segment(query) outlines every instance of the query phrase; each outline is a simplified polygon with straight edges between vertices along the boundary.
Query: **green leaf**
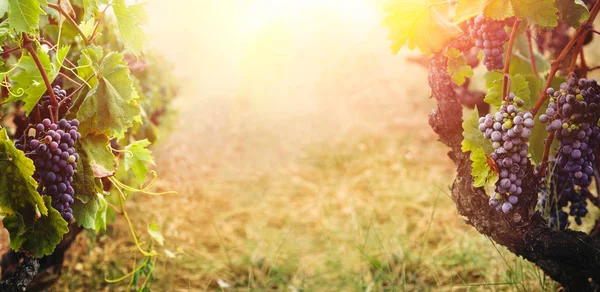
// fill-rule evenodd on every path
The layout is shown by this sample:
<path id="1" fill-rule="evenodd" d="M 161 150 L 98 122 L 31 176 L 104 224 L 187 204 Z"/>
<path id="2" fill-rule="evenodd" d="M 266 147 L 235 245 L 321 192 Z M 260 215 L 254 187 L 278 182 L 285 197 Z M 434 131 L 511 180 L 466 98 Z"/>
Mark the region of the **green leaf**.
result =
<path id="1" fill-rule="evenodd" d="M 577 28 L 585 21 L 589 18 L 589 11 L 585 4 L 582 0 L 555 0 L 554 4 L 559 11 L 559 17 L 561 21 L 568 23 L 571 27 Z"/>
<path id="2" fill-rule="evenodd" d="M 164 244 L 164 238 L 158 226 L 155 222 L 151 222 L 148 227 L 148 232 L 153 239 L 159 243 L 159 245 L 163 246 Z"/>
<path id="3" fill-rule="evenodd" d="M 100 133 L 95 133 L 87 136 L 83 139 L 79 140 L 76 145 L 77 152 L 81 157 L 82 155 L 86 158 L 87 162 L 82 162 L 85 166 L 89 165 L 95 178 L 102 178 L 106 176 L 97 175 L 100 173 L 110 173 L 114 174 L 115 170 L 115 161 L 116 159 L 109 147 L 110 143 L 107 135 Z"/>
<path id="4" fill-rule="evenodd" d="M 462 34 L 462 30 L 455 24 L 446 20 L 435 8 L 428 0 L 396 0 L 386 7 L 387 15 L 382 25 L 390 29 L 388 39 L 392 41 L 392 50 L 395 55 L 406 43 L 410 49 L 418 48 L 424 53 L 437 52 L 442 50 L 448 41 Z"/>
<path id="5" fill-rule="evenodd" d="M 154 164 L 154 161 L 151 155 L 151 151 L 147 147 L 152 144 L 146 139 L 134 142 L 129 145 L 125 147 L 125 156 L 124 160 L 125 168 L 128 172 L 131 169 L 134 173 L 137 180 L 141 186 L 144 182 L 146 177 L 149 170 L 147 164 Z"/>
<path id="6" fill-rule="evenodd" d="M 112 52 L 101 58 L 101 49 L 94 47 L 83 51 L 85 57 L 79 60 L 80 65 L 84 64 L 91 65 L 98 77 L 97 82 L 88 93 L 81 103 L 75 117 L 81 121 L 80 131 L 84 136 L 91 132 L 95 131 L 105 133 L 112 136 L 122 137 L 125 131 L 133 125 L 135 117 L 140 114 L 140 109 L 136 102 L 138 96 L 133 86 L 133 80 L 126 62 L 123 61 L 123 54 Z M 90 74 L 88 69 L 79 72 L 79 75 L 84 75 Z"/>
<path id="7" fill-rule="evenodd" d="M 8 0 L 8 17 L 10 26 L 19 32 L 32 33 L 37 29 L 39 20 L 39 15 L 43 15 L 44 11 L 40 7 L 40 2 L 37 0 Z"/>
<path id="8" fill-rule="evenodd" d="M 519 74 L 534 74 L 529 53 L 527 37 L 524 35 L 520 35 L 516 40 L 515 45 L 516 49 L 512 53 L 510 65 L 509 72 L 514 75 Z M 543 55 L 536 51 L 534 53 L 536 67 L 538 74 L 543 74 L 547 73 L 550 69 L 550 64 L 548 60 Z"/>
<path id="9" fill-rule="evenodd" d="M 77 199 L 76 199 L 72 206 L 73 215 L 76 220 L 78 225 L 83 227 L 87 229 L 93 229 L 99 231 L 98 227 L 102 227 L 102 224 L 97 224 L 98 220 L 98 216 L 105 216 L 106 209 L 107 203 L 101 193 L 97 193 L 96 195 L 91 197 L 92 198 L 85 203 Z M 104 215 L 101 213 L 104 212 Z"/>
<path id="10" fill-rule="evenodd" d="M 484 77 L 488 88 L 488 92 L 483 100 L 488 104 L 496 106 L 500 106 L 502 102 L 502 74 L 491 74 L 486 73 Z M 531 104 L 531 94 L 528 82 L 526 80 L 522 75 L 515 75 L 510 77 L 510 85 L 509 92 L 513 92 L 515 96 L 519 97 L 524 100 L 526 104 Z M 491 83 L 491 86 L 488 85 Z"/>
<path id="11" fill-rule="evenodd" d="M 457 8 L 455 18 L 456 23 L 462 22 L 483 12 L 485 17 L 499 20 L 515 16 L 521 19 L 528 20 L 542 27 L 555 27 L 558 23 L 557 9 L 553 4 L 553 0 L 460 0 Z"/>
<path id="12" fill-rule="evenodd" d="M 4 15 L 8 12 L 9 8 L 9 5 L 8 0 L 0 0 L 0 18 L 4 17 Z"/>
<path id="13" fill-rule="evenodd" d="M 42 76 L 33 58 L 28 55 L 23 55 L 19 61 L 17 67 L 22 71 L 10 79 L 15 83 L 11 91 L 11 94 L 8 100 L 10 102 L 19 100 L 24 102 L 24 110 L 28 116 L 47 89 Z M 50 62 L 50 56 L 40 48 L 37 52 L 38 57 L 51 83 L 57 77 L 63 62 L 70 48 L 68 45 L 58 50 L 57 56 L 54 62 Z"/>
<path id="14" fill-rule="evenodd" d="M 536 24 L 541 27 L 556 27 L 558 24 L 558 17 L 557 13 L 558 11 L 554 5 L 554 0 L 510 0 L 515 10 L 515 15 L 520 18 L 528 20 Z"/>
<path id="15" fill-rule="evenodd" d="M 79 26 L 81 30 L 88 39 L 92 34 L 95 28 L 95 19 L 91 18 L 90 19 L 82 21 Z"/>
<path id="16" fill-rule="evenodd" d="M 483 13 L 486 18 L 490 18 L 500 20 L 514 16 L 514 11 L 510 0 L 461 0 L 458 5 L 454 19 L 456 23 L 459 23 L 467 20 L 479 14 Z"/>
<path id="17" fill-rule="evenodd" d="M 455 84 L 461 85 L 465 82 L 466 78 L 469 78 L 473 76 L 473 70 L 467 63 L 466 59 L 459 50 L 455 48 L 451 48 L 444 54 L 448 58 L 447 65 L 447 71 L 451 76 Z"/>
<path id="18" fill-rule="evenodd" d="M 490 153 L 494 150 L 489 140 L 484 138 L 483 134 L 479 129 L 479 118 L 477 108 L 472 111 L 470 118 L 465 120 L 462 124 L 463 130 L 463 138 L 461 150 L 464 152 L 472 151 L 481 148 L 485 150 L 485 153 Z"/>
<path id="19" fill-rule="evenodd" d="M 29 209 L 31 210 L 38 209 L 41 214 L 47 215 L 48 211 L 45 206 L 42 198 L 36 189 L 38 184 L 31 176 L 34 174 L 35 168 L 32 160 L 26 157 L 23 152 L 15 148 L 12 142 L 10 141 L 5 128 L 0 130 L 0 208 L 3 212 L 10 213 L 16 212 L 20 209 Z"/>
<path id="20" fill-rule="evenodd" d="M 35 220 L 28 220 L 20 214 L 15 213 L 8 216 L 3 219 L 4 227 L 9 231 L 10 237 L 10 246 L 13 250 L 18 251 L 20 247 L 37 257 L 41 257 L 52 254 L 55 248 L 61 241 L 63 237 L 68 231 L 68 223 L 62 217 L 58 211 L 51 207 L 52 198 L 48 196 L 44 196 L 45 207 L 49 210 L 47 215 L 42 216 Z"/>
<path id="21" fill-rule="evenodd" d="M 106 230 L 107 219 L 107 215 L 108 205 L 106 199 L 102 196 L 97 197 L 100 201 L 100 209 L 97 211 L 96 216 L 95 229 L 97 232 L 102 230 Z"/>
<path id="22" fill-rule="evenodd" d="M 113 7 L 121 36 L 127 48 L 129 48 L 134 55 L 139 56 L 143 47 L 145 39 L 145 35 L 141 27 L 143 25 L 147 22 L 147 16 L 143 7 L 143 3 L 130 6 L 126 6 L 125 0 L 115 0 L 113 3 Z"/>
<path id="23" fill-rule="evenodd" d="M 498 176 L 492 170 L 489 165 L 485 154 L 483 148 L 478 148 L 471 151 L 470 158 L 472 162 L 472 169 L 471 174 L 474 180 L 473 187 L 484 187 L 487 183 L 494 184 L 498 178 Z"/>

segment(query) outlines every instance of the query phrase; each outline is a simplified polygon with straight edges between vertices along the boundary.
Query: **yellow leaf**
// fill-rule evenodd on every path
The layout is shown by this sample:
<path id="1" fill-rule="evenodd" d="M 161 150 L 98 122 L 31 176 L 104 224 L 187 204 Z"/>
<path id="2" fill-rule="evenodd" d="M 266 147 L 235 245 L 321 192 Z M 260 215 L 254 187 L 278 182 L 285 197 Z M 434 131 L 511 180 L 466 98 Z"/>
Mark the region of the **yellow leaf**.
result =
<path id="1" fill-rule="evenodd" d="M 392 52 L 397 53 L 406 43 L 410 49 L 418 48 L 424 53 L 436 52 L 441 51 L 448 42 L 453 38 L 459 36 L 464 32 L 455 24 L 445 19 L 435 8 L 437 4 L 432 4 L 427 1 L 421 0 L 398 0 L 393 2 L 386 7 L 387 16 L 382 24 L 390 29 L 388 37 L 392 42 Z"/>
<path id="2" fill-rule="evenodd" d="M 454 20 L 456 24 L 467 20 L 483 12 L 484 17 L 499 20 L 511 17 L 515 15 L 513 7 L 510 0 L 459 0 L 459 3 Z"/>

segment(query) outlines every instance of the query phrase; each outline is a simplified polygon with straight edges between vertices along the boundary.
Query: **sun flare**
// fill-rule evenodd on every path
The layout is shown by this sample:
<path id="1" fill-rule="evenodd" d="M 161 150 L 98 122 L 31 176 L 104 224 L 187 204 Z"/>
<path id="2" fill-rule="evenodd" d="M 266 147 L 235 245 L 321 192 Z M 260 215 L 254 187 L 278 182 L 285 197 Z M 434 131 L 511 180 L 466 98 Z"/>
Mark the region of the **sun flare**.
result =
<path id="1" fill-rule="evenodd" d="M 257 32 L 274 21 L 280 19 L 290 19 L 301 18 L 305 13 L 317 11 L 346 18 L 350 22 L 356 25 L 365 25 L 378 22 L 378 18 L 376 6 L 372 0 L 347 0 L 345 1 L 333 0 L 258 0 L 253 2 L 245 13 L 244 29 L 247 34 L 252 34 Z M 314 21 L 326 22 L 328 19 L 317 19 Z"/>

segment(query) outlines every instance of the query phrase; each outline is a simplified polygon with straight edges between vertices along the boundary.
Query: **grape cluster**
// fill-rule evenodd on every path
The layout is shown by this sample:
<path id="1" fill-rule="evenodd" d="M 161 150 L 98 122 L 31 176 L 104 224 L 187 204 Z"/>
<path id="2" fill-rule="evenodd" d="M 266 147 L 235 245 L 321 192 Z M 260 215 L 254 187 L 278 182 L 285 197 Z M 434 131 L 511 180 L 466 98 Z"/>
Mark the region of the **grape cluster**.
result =
<path id="1" fill-rule="evenodd" d="M 29 137 L 25 142 L 23 137 L 17 141 L 15 145 L 18 149 L 22 150 L 33 159 L 36 170 L 34 177 L 39 183 L 38 188 L 39 193 L 52 197 L 52 207 L 61 213 L 63 218 L 67 221 L 73 220 L 72 210 L 70 207 L 74 200 L 75 191 L 71 185 L 79 157 L 75 150 L 74 146 L 76 142 L 80 137 L 78 130 L 79 123 L 76 119 L 70 121 L 63 119 L 56 123 L 52 123 L 49 119 L 45 119 L 35 126 L 36 133 L 35 137 Z"/>
<path id="2" fill-rule="evenodd" d="M 600 116 L 600 87 L 594 79 L 576 78 L 572 77 L 566 82 L 561 84 L 559 90 L 549 88 L 547 92 L 550 96 L 550 101 L 545 113 L 539 116 L 540 122 L 545 123 L 547 132 L 553 132 L 560 143 L 556 161 L 559 167 L 565 170 L 573 179 L 574 184 L 583 187 L 590 186 L 593 174 L 594 153 L 598 148 L 600 137 L 600 130 L 598 126 L 598 120 Z"/>
<path id="3" fill-rule="evenodd" d="M 51 96 L 47 93 L 42 96 L 36 106 L 28 117 L 24 114 L 18 114 L 13 117 L 13 122 L 16 126 L 16 137 L 20 137 L 25 130 L 26 130 L 30 123 L 38 124 L 44 119 L 50 119 L 51 117 L 49 107 L 51 104 Z M 68 96 L 66 91 L 61 89 L 61 85 L 53 85 L 53 91 L 59 105 L 58 112 L 59 116 L 56 118 L 60 118 L 64 116 L 72 105 L 72 99 Z"/>
<path id="4" fill-rule="evenodd" d="M 545 211 L 543 213 L 548 214 L 549 222 L 550 226 L 555 226 L 562 230 L 568 226 L 568 219 L 569 215 L 574 217 L 575 222 L 579 225 L 582 223 L 581 218 L 586 216 L 588 212 L 586 199 L 590 192 L 585 188 L 577 188 L 574 183 L 568 172 L 562 168 L 557 166 L 555 162 L 551 162 L 550 167 L 551 175 L 549 175 L 549 179 L 543 178 L 541 185 L 541 197 L 538 201 L 538 207 Z M 562 210 L 570 204 L 568 213 Z"/>
<path id="5" fill-rule="evenodd" d="M 531 134 L 531 130 L 534 125 L 533 116 L 530 112 L 518 109 L 524 105 L 524 101 L 511 92 L 506 102 L 504 100 L 499 110 L 494 115 L 489 114 L 479 119 L 479 129 L 483 134 L 485 138 L 491 140 L 494 151 L 490 156 L 494 160 L 499 172 L 499 179 L 496 185 L 495 193 L 491 197 L 489 202 L 491 206 L 505 213 L 509 213 L 518 202 L 518 197 L 522 192 L 522 178 L 525 176 L 527 167 L 530 163 L 528 156 L 528 147 L 527 142 Z"/>
<path id="6" fill-rule="evenodd" d="M 53 91 L 58 103 L 62 102 L 63 103 L 61 107 L 59 107 L 59 118 L 65 115 L 67 111 L 71 106 L 72 102 L 71 98 L 67 96 L 67 92 L 62 89 L 60 85 L 53 85 Z M 51 104 L 51 99 L 50 94 L 46 93 L 39 101 L 37 107 L 40 111 L 42 120 L 50 117 L 49 107 Z"/>
<path id="7" fill-rule="evenodd" d="M 487 19 L 481 14 L 467 21 L 470 37 L 474 39 L 476 47 L 483 50 L 484 56 L 483 62 L 487 69 L 488 70 L 503 69 L 504 65 L 503 61 L 504 43 L 508 41 L 509 36 L 503 27 L 507 24 L 507 20 L 499 20 Z"/>

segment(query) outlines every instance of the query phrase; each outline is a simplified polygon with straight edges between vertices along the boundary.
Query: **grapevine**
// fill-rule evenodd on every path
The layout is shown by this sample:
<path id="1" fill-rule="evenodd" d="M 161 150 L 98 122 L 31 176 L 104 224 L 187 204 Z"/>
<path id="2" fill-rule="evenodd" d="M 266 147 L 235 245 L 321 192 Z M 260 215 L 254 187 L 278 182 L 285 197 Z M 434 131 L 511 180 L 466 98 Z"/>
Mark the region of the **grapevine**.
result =
<path id="1" fill-rule="evenodd" d="M 600 125 L 600 87 L 595 79 L 586 76 L 599 67 L 588 64 L 596 60 L 584 54 L 583 48 L 594 43 L 593 23 L 600 10 L 600 2 L 548 1 L 537 3 L 509 3 L 510 9 L 497 9 L 496 3 L 459 1 L 448 17 L 439 13 L 435 5 L 425 6 L 417 12 L 429 16 L 435 24 L 425 33 L 401 29 L 419 23 L 419 16 L 402 15 L 407 2 L 397 1 L 395 6 L 390 6 L 385 24 L 391 30 L 390 39 L 394 50 L 407 44 L 429 54 L 429 85 L 439 106 L 429 115 L 429 122 L 441 141 L 451 149 L 449 155 L 457 166 L 457 177 L 452 186 L 452 197 L 460 214 L 481 233 L 535 264 L 548 276 L 562 285 L 565 291 L 597 291 L 600 282 L 600 219 L 590 223 L 594 226 L 586 233 L 572 230 L 592 219 L 590 208 L 600 208 L 599 189 L 590 187 L 599 185 Z M 461 94 L 468 91 L 464 83 L 465 78 L 485 80 L 487 92 L 483 100 L 495 111 L 488 113 L 474 110 L 463 122 Z M 477 64 L 466 62 L 473 46 L 482 51 L 480 58 L 487 73 L 479 75 L 473 72 Z M 439 37 L 435 41 L 425 38 L 432 35 Z M 464 92 L 454 90 L 457 86 L 465 87 Z M 537 6 L 547 7 L 546 12 L 539 11 Z M 486 193 L 486 186 L 493 186 L 493 191 Z M 504 29 L 512 26 L 510 34 Z"/>
<path id="2" fill-rule="evenodd" d="M 125 0 L 76 2 L 62 1 L 29 0 L 3 2 L 0 11 L 0 80 L 0 207 L 4 216 L 2 223 L 9 233 L 11 250 L 2 256 L 2 291 L 47 290 L 60 275 L 65 253 L 82 230 L 87 229 L 97 232 L 106 231 L 108 209 L 120 205 L 115 211 L 123 216 L 129 225 L 135 246 L 146 259 L 146 264 L 154 263 L 158 255 L 152 244 L 135 231 L 124 202 L 134 193 L 150 195 L 170 195 L 174 192 L 152 192 L 158 174 L 150 167 L 154 163 L 149 146 L 157 139 L 156 129 L 176 92 L 169 71 L 163 69 L 164 63 L 159 56 L 144 48 L 142 27 L 145 13 L 139 4 L 128 5 Z M 139 290 L 147 289 L 153 278 L 151 271 L 143 274 L 132 272 L 110 283 L 126 279 L 137 280 L 142 276 L 145 280 Z M 147 66 L 141 70 L 134 66 L 134 62 L 143 62 Z M 112 149 L 111 144 L 118 140 L 123 149 Z M 48 274 L 53 274 L 53 281 L 48 281 Z M 64 33 L 71 28 L 75 34 Z"/>

